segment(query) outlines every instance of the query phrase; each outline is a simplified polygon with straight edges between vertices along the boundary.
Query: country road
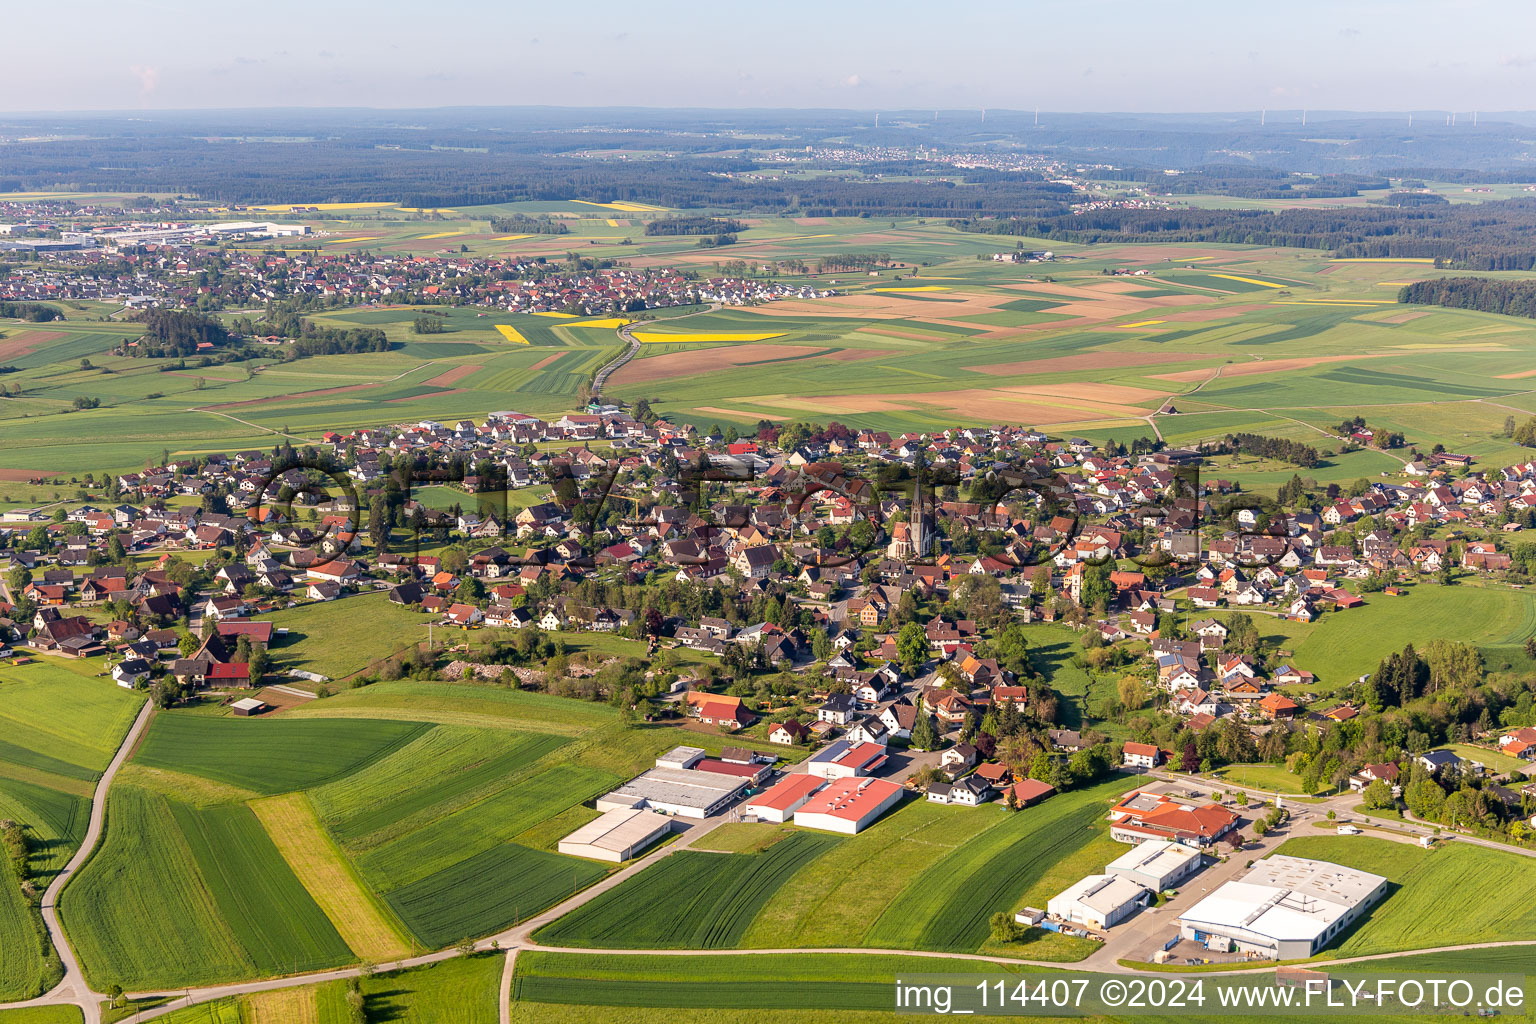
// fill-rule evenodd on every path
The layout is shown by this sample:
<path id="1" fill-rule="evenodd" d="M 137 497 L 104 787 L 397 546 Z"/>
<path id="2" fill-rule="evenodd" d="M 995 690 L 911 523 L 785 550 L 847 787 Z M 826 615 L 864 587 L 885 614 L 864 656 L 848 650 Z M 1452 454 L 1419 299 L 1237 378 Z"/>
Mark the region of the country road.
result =
<path id="1" fill-rule="evenodd" d="M 88 828 L 79 848 L 45 891 L 41 906 L 41 912 L 50 938 L 63 964 L 65 976 L 52 990 L 33 1000 L 13 1005 L 20 1007 L 71 1004 L 82 1008 L 86 1024 L 99 1024 L 101 995 L 92 991 L 86 982 L 77 959 L 57 915 L 57 901 L 66 884 L 90 858 L 103 831 L 108 792 L 112 782 L 154 714 L 154 703 L 147 701 L 94 789 Z"/>
<path id="2" fill-rule="evenodd" d="M 630 361 L 639 353 L 641 342 L 633 337 L 631 332 L 635 324 L 631 323 L 618 329 L 618 335 L 627 345 L 626 350 L 598 370 L 594 376 L 591 391 L 594 400 L 599 400 L 602 389 L 611 375 Z M 663 318 L 664 321 L 672 321 L 719 310 L 721 303 L 708 303 L 705 309 L 697 310 L 675 317 Z M 660 321 L 649 321 L 645 323 L 655 323 Z"/>
<path id="3" fill-rule="evenodd" d="M 502 1024 L 510 1024 L 510 999 L 518 951 L 599 954 L 603 952 L 660 957 L 831 953 L 865 955 L 895 955 L 945 960 L 964 960 L 1065 970 L 1088 969 L 1107 974 L 1142 974 L 1122 962 L 1136 937 L 1127 929 L 1082 963 L 1074 964 L 971 953 L 853 947 L 742 949 L 609 949 L 548 946 L 531 937 L 535 930 L 573 911 L 667 857 L 691 847 L 732 816 L 724 815 L 689 825 L 681 836 L 542 912 L 476 944 L 476 951 L 506 950 L 501 976 L 499 1018 Z M 0 1009 L 73 1004 L 81 1008 L 85 1024 L 100 1024 L 103 995 L 90 990 L 56 913 L 58 897 L 67 882 L 88 860 L 101 837 L 109 787 L 154 714 L 153 704 L 146 703 L 95 788 L 89 827 L 79 849 L 45 892 L 42 910 L 47 929 L 65 967 L 64 979 L 45 995 L 20 1003 L 0 1004 Z M 361 977 L 363 966 L 355 965 L 304 974 L 195 988 L 131 992 L 129 999 L 168 998 L 165 1004 L 124 1018 L 119 1024 L 142 1024 L 182 1008 L 236 996 Z M 1500 941 L 1457 944 L 1308 962 L 1309 968 L 1358 963 L 1413 954 L 1518 946 L 1536 946 L 1536 941 Z M 1322 818 L 1328 810 L 1351 812 L 1359 795 L 1350 792 L 1305 803 L 1292 794 L 1293 827 Z M 1275 794 L 1227 782 L 1163 771 L 1146 773 L 1151 779 L 1210 790 L 1236 792 L 1267 799 Z M 374 965 L 373 971 L 384 972 L 428 965 L 462 955 L 455 949 L 447 949 Z M 1361 822 L 1401 842 L 1414 842 L 1431 829 L 1414 823 L 1373 823 Z M 1535 852 L 1441 830 L 1440 837 L 1536 857 Z M 1217 976 L 1248 973 L 1244 970 L 1201 972 Z"/>

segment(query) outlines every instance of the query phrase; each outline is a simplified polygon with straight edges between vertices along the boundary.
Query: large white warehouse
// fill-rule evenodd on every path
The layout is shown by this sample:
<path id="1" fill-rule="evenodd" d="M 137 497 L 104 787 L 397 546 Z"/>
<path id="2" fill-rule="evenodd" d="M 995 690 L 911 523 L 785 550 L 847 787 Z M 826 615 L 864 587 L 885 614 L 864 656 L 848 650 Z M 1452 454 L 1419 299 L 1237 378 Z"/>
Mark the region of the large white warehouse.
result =
<path id="1" fill-rule="evenodd" d="M 1223 884 L 1179 917 L 1182 937 L 1204 942 L 1229 940 L 1238 950 L 1276 959 L 1300 959 L 1314 955 L 1384 895 L 1388 882 L 1384 877 L 1326 862 L 1276 854 L 1259 862 L 1243 878 Z"/>

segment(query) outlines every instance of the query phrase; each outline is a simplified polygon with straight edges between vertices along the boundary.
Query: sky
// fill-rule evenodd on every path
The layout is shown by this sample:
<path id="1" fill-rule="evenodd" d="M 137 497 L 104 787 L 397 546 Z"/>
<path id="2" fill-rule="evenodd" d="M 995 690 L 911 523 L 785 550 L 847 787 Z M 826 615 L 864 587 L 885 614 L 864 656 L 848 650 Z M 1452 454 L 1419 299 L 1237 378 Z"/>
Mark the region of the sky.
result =
<path id="1" fill-rule="evenodd" d="M 15 3 L 5 16 L 8 37 L 27 42 L 6 48 L 0 111 L 131 110 L 293 106 L 382 108 L 516 105 L 898 109 L 982 107 L 1074 111 L 1186 112 L 1294 108 L 1368 110 L 1521 110 L 1536 107 L 1536 8 L 1529 0 L 1287 0 L 1283 3 L 1199 0 L 996 0 L 727 3 L 486 0 L 370 0 L 272 0 L 259 4 L 154 0 L 73 0 L 67 8 Z"/>

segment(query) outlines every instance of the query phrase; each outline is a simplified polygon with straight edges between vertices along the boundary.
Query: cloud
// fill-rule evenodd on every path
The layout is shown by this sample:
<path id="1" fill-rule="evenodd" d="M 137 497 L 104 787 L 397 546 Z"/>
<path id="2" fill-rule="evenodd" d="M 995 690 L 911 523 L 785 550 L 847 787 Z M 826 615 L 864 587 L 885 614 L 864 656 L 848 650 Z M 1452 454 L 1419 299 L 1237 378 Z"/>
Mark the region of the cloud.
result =
<path id="1" fill-rule="evenodd" d="M 1509 55 L 1500 59 L 1500 64 L 1506 67 L 1521 68 L 1536 66 L 1536 55 L 1526 54 L 1519 55 Z"/>
<path id="2" fill-rule="evenodd" d="M 1338 34 L 1342 37 L 1348 38 L 1357 37 L 1361 35 L 1359 28 L 1347 27 L 1339 30 Z"/>
<path id="3" fill-rule="evenodd" d="M 155 92 L 159 81 L 160 71 L 157 67 L 134 65 L 127 70 L 138 79 L 140 84 L 140 93 L 142 97 L 147 97 Z"/>
<path id="4" fill-rule="evenodd" d="M 858 88 L 861 84 L 861 77 L 857 74 L 852 74 L 845 77 L 842 81 L 843 85 L 850 88 Z"/>

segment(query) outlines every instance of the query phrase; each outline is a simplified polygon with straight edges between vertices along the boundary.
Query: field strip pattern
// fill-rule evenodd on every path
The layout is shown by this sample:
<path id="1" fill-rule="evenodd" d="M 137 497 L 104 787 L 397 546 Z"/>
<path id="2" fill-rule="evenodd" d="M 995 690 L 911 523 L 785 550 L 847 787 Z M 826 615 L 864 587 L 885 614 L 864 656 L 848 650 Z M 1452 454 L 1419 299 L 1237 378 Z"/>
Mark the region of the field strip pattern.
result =
<path id="1" fill-rule="evenodd" d="M 293 793 L 252 802 L 252 809 L 286 861 L 356 955 L 375 960 L 397 958 L 410 952 L 410 947 L 348 867 L 326 833 L 305 793 Z"/>

